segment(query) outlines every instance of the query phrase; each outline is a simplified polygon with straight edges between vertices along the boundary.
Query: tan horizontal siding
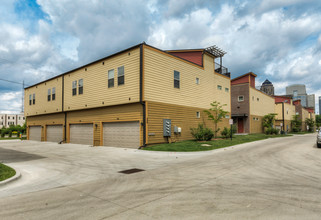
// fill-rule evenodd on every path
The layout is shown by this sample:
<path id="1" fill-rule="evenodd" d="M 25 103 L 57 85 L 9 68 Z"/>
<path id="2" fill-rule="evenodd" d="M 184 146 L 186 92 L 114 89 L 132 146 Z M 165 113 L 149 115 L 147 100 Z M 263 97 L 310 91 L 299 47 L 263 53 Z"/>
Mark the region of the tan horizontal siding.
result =
<path id="1" fill-rule="evenodd" d="M 118 104 L 133 103 L 139 101 L 139 47 L 131 51 L 123 53 L 98 63 L 93 64 L 87 67 L 87 72 L 84 68 L 71 73 L 65 76 L 65 111 L 71 110 L 114 105 Z M 78 95 L 78 88 L 76 96 L 72 96 L 72 82 L 83 78 L 83 94 Z M 124 66 L 125 84 L 118 86 L 118 78 L 117 80 L 118 68 L 118 67 Z M 114 68 L 114 88 L 108 88 L 108 70 L 110 70 Z"/>
<path id="2" fill-rule="evenodd" d="M 274 113 L 275 109 L 274 110 L 275 100 L 274 98 L 263 93 L 254 88 L 250 87 L 249 93 L 250 107 L 250 114 L 252 115 L 263 116 L 272 113 Z M 259 100 L 256 99 L 259 98 Z"/>
<path id="3" fill-rule="evenodd" d="M 148 47 L 144 47 L 144 83 L 145 101 L 151 101 L 188 106 L 193 107 L 208 108 L 213 101 L 218 101 L 226 105 L 225 110 L 230 111 L 230 79 L 214 73 L 214 62 L 213 58 L 205 54 L 204 57 L 204 69 L 162 53 Z M 180 73 L 180 89 L 174 88 L 174 70 L 179 71 Z M 200 79 L 200 85 L 196 84 L 196 77 Z M 222 85 L 222 90 L 217 90 L 217 85 Z M 229 92 L 225 92 L 225 88 L 229 88 Z"/>
<path id="4" fill-rule="evenodd" d="M 214 125 L 212 121 L 208 120 L 207 116 L 204 112 L 205 109 L 200 108 L 196 108 L 185 106 L 174 105 L 154 102 L 148 102 L 148 109 L 147 122 L 148 135 L 147 133 L 148 140 L 148 144 L 168 142 L 167 138 L 163 137 L 163 119 L 172 119 L 172 136 L 170 139 L 172 142 L 185 140 L 189 140 L 193 139 L 192 134 L 191 136 L 190 128 L 196 128 L 200 122 L 208 127 L 214 129 Z M 224 120 L 217 125 L 222 129 L 229 126 L 228 119 L 222 119 Z M 174 134 L 174 126 L 182 127 L 182 133 L 178 135 Z M 196 118 L 196 112 L 199 111 L 201 115 L 201 118 Z"/>
<path id="5" fill-rule="evenodd" d="M 31 87 L 27 89 L 25 89 L 24 102 L 24 106 L 25 116 L 40 115 L 42 114 L 55 113 L 62 111 L 62 77 L 59 77 L 40 84 L 36 86 Z M 48 89 L 53 89 L 51 88 L 55 87 L 56 93 L 56 97 L 54 101 L 48 101 L 47 98 L 48 93 Z M 29 95 L 33 95 L 34 93 L 36 97 L 35 101 L 35 105 L 29 105 Z"/>

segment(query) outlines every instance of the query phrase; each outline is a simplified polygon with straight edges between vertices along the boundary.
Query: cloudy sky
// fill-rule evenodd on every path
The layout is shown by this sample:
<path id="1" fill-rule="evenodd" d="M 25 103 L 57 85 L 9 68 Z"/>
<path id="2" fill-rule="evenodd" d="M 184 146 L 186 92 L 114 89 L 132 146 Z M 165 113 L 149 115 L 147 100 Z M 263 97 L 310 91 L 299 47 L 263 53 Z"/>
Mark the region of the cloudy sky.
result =
<path id="1" fill-rule="evenodd" d="M 258 75 L 256 85 L 258 86 L 267 78 L 274 84 L 277 94 L 284 94 L 286 86 L 292 84 L 306 84 L 308 93 L 316 93 L 316 103 L 321 92 L 321 1 L 316 0 L 157 0 L 60 0 L 1 0 L 0 11 L 0 112 L 21 112 L 21 97 L 22 85 L 17 83 L 33 84 L 129 47 L 144 41 L 149 44 L 164 50 L 171 49 L 204 48 L 215 44 L 227 52 L 223 59 L 223 65 L 229 68 L 233 78 L 251 71 Z"/>

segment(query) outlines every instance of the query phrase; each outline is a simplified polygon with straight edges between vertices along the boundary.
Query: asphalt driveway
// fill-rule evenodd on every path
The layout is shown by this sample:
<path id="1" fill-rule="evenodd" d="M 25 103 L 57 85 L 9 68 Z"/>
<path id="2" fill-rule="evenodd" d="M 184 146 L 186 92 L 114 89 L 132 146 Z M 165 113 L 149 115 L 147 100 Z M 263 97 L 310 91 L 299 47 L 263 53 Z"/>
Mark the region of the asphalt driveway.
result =
<path id="1" fill-rule="evenodd" d="M 0 142 L 0 147 L 38 155 L 45 158 L 35 160 L 23 161 L 9 164 L 21 168 L 24 177 L 15 183 L 0 189 L 0 216 L 5 219 L 192 219 L 320 219 L 321 213 L 321 149 L 315 148 L 315 134 L 264 140 L 209 152 L 191 153 L 175 153 L 149 152 L 112 148 L 91 148 L 87 146 L 67 145 L 56 145 L 49 143 L 42 143 L 32 142 L 4 144 Z M 146 171 L 130 174 L 122 174 L 117 172 L 128 168 L 138 168 Z"/>

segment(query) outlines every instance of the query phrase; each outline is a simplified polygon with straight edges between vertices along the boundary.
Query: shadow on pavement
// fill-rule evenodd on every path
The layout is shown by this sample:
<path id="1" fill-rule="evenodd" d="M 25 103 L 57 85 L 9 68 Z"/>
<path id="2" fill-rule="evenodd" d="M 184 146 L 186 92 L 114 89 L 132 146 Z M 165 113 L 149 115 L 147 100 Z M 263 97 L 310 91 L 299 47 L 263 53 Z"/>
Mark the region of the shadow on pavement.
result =
<path id="1" fill-rule="evenodd" d="M 19 151 L 6 149 L 0 148 L 0 162 L 3 163 L 20 162 L 35 160 L 41 159 L 45 158 L 45 157 L 34 154 L 31 154 Z"/>

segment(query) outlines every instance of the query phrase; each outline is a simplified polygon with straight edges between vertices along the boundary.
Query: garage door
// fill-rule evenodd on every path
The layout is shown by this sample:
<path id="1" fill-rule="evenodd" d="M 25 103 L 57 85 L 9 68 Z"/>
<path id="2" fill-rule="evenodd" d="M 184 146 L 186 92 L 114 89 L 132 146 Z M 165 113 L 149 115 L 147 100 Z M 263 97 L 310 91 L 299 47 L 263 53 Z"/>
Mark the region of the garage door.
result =
<path id="1" fill-rule="evenodd" d="M 42 127 L 40 126 L 32 126 L 30 127 L 29 128 L 29 140 L 41 141 L 41 133 Z"/>
<path id="2" fill-rule="evenodd" d="M 116 123 L 104 123 L 103 126 L 103 140 L 104 146 L 124 147 L 133 148 L 138 148 L 140 145 L 140 129 L 139 122 L 118 122 Z"/>
<path id="3" fill-rule="evenodd" d="M 89 145 L 93 145 L 93 124 L 73 124 L 71 125 L 70 126 L 70 143 L 81 144 Z"/>
<path id="4" fill-rule="evenodd" d="M 59 142 L 63 140 L 63 126 L 61 125 L 48 125 L 47 128 L 47 141 L 52 142 Z"/>

